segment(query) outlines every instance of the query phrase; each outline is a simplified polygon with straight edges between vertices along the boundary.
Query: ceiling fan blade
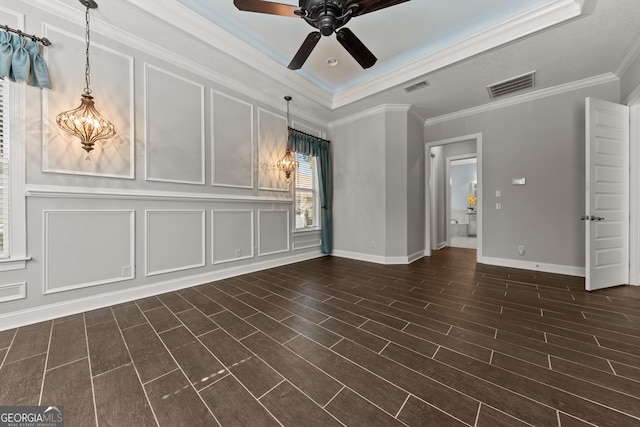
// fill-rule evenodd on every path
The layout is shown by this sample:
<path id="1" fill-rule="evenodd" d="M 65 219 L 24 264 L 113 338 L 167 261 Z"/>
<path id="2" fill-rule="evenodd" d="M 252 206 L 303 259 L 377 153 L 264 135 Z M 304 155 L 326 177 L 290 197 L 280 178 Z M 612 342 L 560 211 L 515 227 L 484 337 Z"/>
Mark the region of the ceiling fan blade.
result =
<path id="1" fill-rule="evenodd" d="M 320 39 L 321 37 L 321 33 L 316 31 L 308 34 L 306 38 L 296 54 L 288 66 L 289 69 L 294 70 L 300 69 L 303 65 Z"/>
<path id="2" fill-rule="evenodd" d="M 358 4 L 359 6 L 354 15 L 355 16 L 361 15 L 372 12 L 409 1 L 410 0 L 348 0 L 346 7 L 349 8 L 353 4 Z"/>
<path id="3" fill-rule="evenodd" d="M 372 66 L 376 63 L 377 59 L 373 54 L 355 35 L 352 31 L 347 28 L 342 28 L 336 31 L 337 40 L 352 56 L 364 69 L 368 68 Z"/>
<path id="4" fill-rule="evenodd" d="M 286 4 L 272 2 L 259 0 L 234 0 L 234 4 L 239 10 L 244 11 L 269 14 L 292 17 L 299 17 L 294 12 L 300 9 L 299 7 Z"/>

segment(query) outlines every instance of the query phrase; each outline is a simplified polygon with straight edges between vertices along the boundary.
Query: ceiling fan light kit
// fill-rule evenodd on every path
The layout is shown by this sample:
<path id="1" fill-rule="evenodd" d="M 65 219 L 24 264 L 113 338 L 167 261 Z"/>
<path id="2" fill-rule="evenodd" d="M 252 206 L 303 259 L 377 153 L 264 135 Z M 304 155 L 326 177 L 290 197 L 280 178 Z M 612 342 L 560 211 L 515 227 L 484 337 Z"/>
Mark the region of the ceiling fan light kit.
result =
<path id="1" fill-rule="evenodd" d="M 338 41 L 357 62 L 365 69 L 374 65 L 378 59 L 357 37 L 349 28 L 342 28 L 351 18 L 405 2 L 410 0 L 300 0 L 298 7 L 290 5 L 261 0 L 234 0 L 234 4 L 239 10 L 253 12 L 292 17 L 299 17 L 318 30 L 310 33 L 306 38 L 288 66 L 292 70 L 300 69 L 319 41 L 322 36 L 329 36 L 335 33 Z"/>

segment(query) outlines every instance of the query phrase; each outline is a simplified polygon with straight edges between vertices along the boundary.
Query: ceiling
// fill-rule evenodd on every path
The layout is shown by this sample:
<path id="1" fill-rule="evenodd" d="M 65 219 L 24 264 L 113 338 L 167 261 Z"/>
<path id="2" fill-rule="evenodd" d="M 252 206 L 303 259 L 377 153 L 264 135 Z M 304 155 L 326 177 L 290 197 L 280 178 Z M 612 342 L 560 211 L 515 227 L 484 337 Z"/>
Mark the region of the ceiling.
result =
<path id="1" fill-rule="evenodd" d="M 532 71 L 536 71 L 536 86 L 528 91 L 539 91 L 582 80 L 619 72 L 640 49 L 640 0 L 413 0 L 353 18 L 347 25 L 378 58 L 378 63 L 364 71 L 332 36 L 322 38 L 300 71 L 285 68 L 308 33 L 315 30 L 302 19 L 239 11 L 230 0 L 127 0 L 132 4 L 206 42 L 252 70 L 241 73 L 246 78 L 253 73 L 256 82 L 262 82 L 267 75 L 275 84 L 261 86 L 261 92 L 278 100 L 288 94 L 294 96 L 293 109 L 297 106 L 319 121 L 329 122 L 385 104 L 411 105 L 414 112 L 425 120 L 499 101 L 490 99 L 486 86 Z M 407 94 L 405 87 L 425 79 L 429 84 L 424 88 Z M 328 67 L 327 58 L 338 58 L 338 67 Z M 295 0 L 280 0 L 282 4 L 298 5 Z M 232 78 L 235 71 L 218 70 Z"/>
<path id="2" fill-rule="evenodd" d="M 439 0 L 413 0 L 353 18 L 347 25 L 379 59 L 373 68 L 363 70 L 336 40 L 335 35 L 322 38 L 301 70 L 295 72 L 334 95 L 373 79 L 402 68 L 415 61 L 443 50 L 458 42 L 470 38 L 543 7 L 553 4 L 554 0 L 477 0 L 473 1 Z M 240 11 L 233 5 L 233 1 L 189 0 L 176 0 L 182 4 L 259 50 L 282 65 L 287 66 L 308 33 L 317 30 L 302 19 Z M 335 58 L 340 62 L 335 68 L 327 64 L 328 58 Z M 280 3 L 298 6 L 297 0 L 281 0 Z"/>

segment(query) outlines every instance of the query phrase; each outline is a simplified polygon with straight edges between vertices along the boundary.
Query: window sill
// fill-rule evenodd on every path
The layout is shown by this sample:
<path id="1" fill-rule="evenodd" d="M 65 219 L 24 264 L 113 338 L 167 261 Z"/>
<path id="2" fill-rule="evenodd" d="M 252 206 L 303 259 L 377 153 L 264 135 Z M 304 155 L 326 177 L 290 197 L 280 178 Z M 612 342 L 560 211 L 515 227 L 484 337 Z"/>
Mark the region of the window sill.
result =
<path id="1" fill-rule="evenodd" d="M 297 229 L 293 231 L 293 235 L 302 235 L 320 232 L 321 230 L 321 228 L 317 227 L 319 228 L 311 228 Z"/>
<path id="2" fill-rule="evenodd" d="M 10 259 L 0 259 L 0 272 L 24 269 L 26 268 L 26 262 L 32 259 L 29 256 L 28 258 Z"/>

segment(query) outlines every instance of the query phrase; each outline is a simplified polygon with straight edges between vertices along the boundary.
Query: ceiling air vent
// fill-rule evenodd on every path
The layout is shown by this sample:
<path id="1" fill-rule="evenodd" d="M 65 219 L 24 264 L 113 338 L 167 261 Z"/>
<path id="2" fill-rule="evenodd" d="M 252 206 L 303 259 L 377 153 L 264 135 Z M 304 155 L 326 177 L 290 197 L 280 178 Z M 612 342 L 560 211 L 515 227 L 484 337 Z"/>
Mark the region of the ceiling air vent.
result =
<path id="1" fill-rule="evenodd" d="M 429 84 L 426 80 L 424 80 L 416 83 L 404 88 L 407 93 L 412 92 L 416 90 L 424 88 L 430 85 Z"/>
<path id="2" fill-rule="evenodd" d="M 509 79 L 486 87 L 487 88 L 492 99 L 501 96 L 509 94 L 526 89 L 534 87 L 535 81 L 535 71 Z"/>

